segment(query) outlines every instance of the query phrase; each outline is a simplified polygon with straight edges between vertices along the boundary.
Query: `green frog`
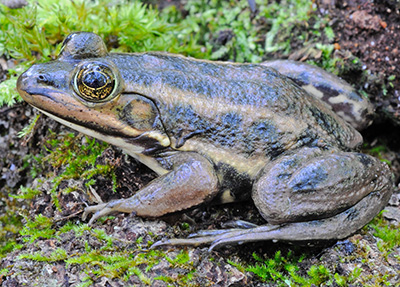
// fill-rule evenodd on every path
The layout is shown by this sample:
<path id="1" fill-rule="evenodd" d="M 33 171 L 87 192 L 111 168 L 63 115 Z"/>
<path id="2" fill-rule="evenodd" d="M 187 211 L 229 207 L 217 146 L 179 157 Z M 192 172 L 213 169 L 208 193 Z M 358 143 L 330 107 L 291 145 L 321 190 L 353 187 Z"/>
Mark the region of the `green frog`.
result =
<path id="1" fill-rule="evenodd" d="M 292 61 L 272 61 L 259 64 L 245 64 L 200 60 L 163 52 L 131 53 L 109 53 L 101 37 L 92 33 L 80 32 L 69 35 L 65 40 L 58 59 L 47 63 L 34 65 L 19 77 L 17 87 L 20 94 L 27 102 L 45 114 L 65 125 L 86 134 L 115 145 L 156 172 L 159 176 L 131 197 L 87 207 L 83 218 L 92 213 L 90 224 L 100 217 L 116 212 L 134 213 L 138 216 L 153 218 L 188 209 L 207 203 L 226 203 L 252 199 L 258 211 L 267 222 L 263 225 L 246 224 L 229 229 L 200 232 L 191 238 L 162 240 L 154 245 L 174 244 L 185 245 L 211 244 L 211 249 L 219 245 L 267 240 L 297 241 L 334 240 L 347 237 L 368 223 L 387 203 L 393 191 L 392 175 L 387 165 L 373 157 L 357 152 L 363 138 L 355 128 L 363 128 L 370 123 L 373 110 L 371 104 L 355 92 L 349 84 L 319 68 Z"/>

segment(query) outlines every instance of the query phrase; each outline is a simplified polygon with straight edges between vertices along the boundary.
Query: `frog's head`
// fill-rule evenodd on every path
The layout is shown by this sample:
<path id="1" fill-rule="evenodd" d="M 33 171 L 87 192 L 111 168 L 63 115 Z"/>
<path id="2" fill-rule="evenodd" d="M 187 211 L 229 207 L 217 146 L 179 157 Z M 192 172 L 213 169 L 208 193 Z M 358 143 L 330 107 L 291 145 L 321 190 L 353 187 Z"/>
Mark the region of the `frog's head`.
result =
<path id="1" fill-rule="evenodd" d="M 109 57 L 106 46 L 101 38 L 96 34 L 84 32 L 70 34 L 65 40 L 57 60 L 42 64 L 34 65 L 19 77 L 17 85 L 18 91 L 25 101 L 56 120 L 74 129 L 124 148 L 131 153 L 141 153 L 170 145 L 170 141 L 163 130 L 157 109 L 152 101 L 140 95 L 131 93 L 124 93 L 125 82 L 111 56 Z"/>

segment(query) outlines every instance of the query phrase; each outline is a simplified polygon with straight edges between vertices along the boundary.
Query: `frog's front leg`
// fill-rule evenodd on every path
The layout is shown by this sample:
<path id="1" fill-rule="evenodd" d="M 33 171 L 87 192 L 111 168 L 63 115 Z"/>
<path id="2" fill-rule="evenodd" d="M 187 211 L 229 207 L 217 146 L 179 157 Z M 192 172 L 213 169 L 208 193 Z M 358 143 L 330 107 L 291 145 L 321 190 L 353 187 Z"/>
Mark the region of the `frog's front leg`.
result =
<path id="1" fill-rule="evenodd" d="M 85 219 L 88 214 L 94 213 L 89 224 L 100 217 L 115 212 L 125 212 L 129 213 L 133 212 L 139 216 L 144 217 L 158 217 L 169 213 L 178 211 L 195 206 L 212 199 L 218 191 L 218 180 L 211 162 L 199 154 L 190 152 L 182 152 L 171 156 L 163 157 L 165 164 L 171 167 L 171 171 L 155 179 L 133 196 L 129 198 L 116 200 L 111 202 L 88 207 L 85 210 L 83 217 Z"/>

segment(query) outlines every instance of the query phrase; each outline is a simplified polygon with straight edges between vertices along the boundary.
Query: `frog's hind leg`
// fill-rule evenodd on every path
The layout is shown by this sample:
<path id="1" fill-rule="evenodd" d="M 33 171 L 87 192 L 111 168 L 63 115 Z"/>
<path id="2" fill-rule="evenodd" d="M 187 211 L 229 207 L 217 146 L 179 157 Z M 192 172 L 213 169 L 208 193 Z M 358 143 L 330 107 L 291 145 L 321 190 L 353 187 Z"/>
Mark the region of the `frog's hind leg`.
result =
<path id="1" fill-rule="evenodd" d="M 276 69 L 282 74 L 291 79 L 304 89 L 310 94 L 328 104 L 332 109 L 336 113 L 358 130 L 362 130 L 371 124 L 374 110 L 373 106 L 367 99 L 363 97 L 349 84 L 335 75 L 327 72 L 321 68 L 300 62 L 288 60 L 274 60 L 261 63 L 262 65 Z"/>
<path id="2" fill-rule="evenodd" d="M 304 222 L 299 222 L 276 225 L 268 224 L 253 228 L 245 229 L 233 229 L 209 231 L 205 234 L 199 233 L 194 237 L 186 239 L 171 239 L 157 242 L 151 248 L 164 245 L 192 245 L 211 244 L 209 251 L 218 246 L 237 243 L 239 244 L 244 243 L 270 240 L 295 242 L 298 241 L 304 242 L 313 241 L 336 240 L 346 238 L 369 222 L 382 208 L 382 203 L 387 201 L 387 198 L 390 192 L 373 192 L 350 208 L 332 217 L 323 219 Z"/>
<path id="3" fill-rule="evenodd" d="M 154 246 L 165 245 L 194 245 L 212 243 L 211 249 L 223 244 L 271 240 L 296 241 L 333 240 L 347 237 L 368 223 L 387 203 L 393 191 L 392 177 L 387 165 L 368 155 L 357 153 L 335 152 L 325 152 L 315 148 L 303 148 L 296 153 L 283 156 L 267 166 L 260 174 L 258 179 L 253 188 L 253 199 L 260 213 L 270 223 L 262 226 L 245 229 L 233 229 L 214 231 L 202 234 L 194 238 L 184 239 L 175 239 L 159 242 Z"/>

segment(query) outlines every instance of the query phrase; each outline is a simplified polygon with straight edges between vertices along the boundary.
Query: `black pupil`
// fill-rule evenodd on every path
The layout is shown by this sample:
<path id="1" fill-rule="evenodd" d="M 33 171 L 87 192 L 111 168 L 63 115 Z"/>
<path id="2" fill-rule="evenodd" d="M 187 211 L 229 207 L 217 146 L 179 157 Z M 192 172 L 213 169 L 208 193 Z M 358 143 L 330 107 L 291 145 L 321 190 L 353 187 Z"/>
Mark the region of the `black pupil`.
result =
<path id="1" fill-rule="evenodd" d="M 93 71 L 84 75 L 83 79 L 83 83 L 87 86 L 94 89 L 100 88 L 106 85 L 107 83 L 107 79 L 105 75 L 97 71 Z"/>

